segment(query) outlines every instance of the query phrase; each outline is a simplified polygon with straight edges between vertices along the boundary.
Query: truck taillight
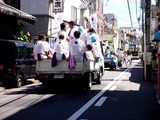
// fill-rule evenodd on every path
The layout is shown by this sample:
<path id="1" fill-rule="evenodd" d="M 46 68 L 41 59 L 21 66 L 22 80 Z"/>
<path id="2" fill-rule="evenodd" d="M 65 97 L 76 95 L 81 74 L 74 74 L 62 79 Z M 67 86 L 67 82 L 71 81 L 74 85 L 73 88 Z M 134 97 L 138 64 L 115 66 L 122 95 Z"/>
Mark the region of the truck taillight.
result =
<path id="1" fill-rule="evenodd" d="M 40 75 L 39 78 L 43 79 L 48 78 L 48 75 Z"/>
<path id="2" fill-rule="evenodd" d="M 77 79 L 81 78 L 81 75 L 73 75 L 72 77 L 75 79 Z"/>

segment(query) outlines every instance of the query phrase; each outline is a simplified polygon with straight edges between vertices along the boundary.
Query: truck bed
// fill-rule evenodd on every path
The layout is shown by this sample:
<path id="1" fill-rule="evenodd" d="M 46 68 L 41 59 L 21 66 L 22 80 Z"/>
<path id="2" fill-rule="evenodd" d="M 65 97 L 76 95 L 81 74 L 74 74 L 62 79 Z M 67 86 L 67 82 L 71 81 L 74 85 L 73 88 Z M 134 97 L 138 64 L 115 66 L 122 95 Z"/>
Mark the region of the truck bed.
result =
<path id="1" fill-rule="evenodd" d="M 73 73 L 71 74 L 77 73 L 81 73 L 93 71 L 98 70 L 100 66 L 100 62 L 90 61 L 84 61 L 86 60 L 80 61 L 76 61 L 75 64 L 75 68 L 71 70 L 69 68 L 69 61 L 64 60 L 60 61 L 59 60 L 57 66 L 53 67 L 51 65 L 52 60 L 50 59 L 45 59 L 47 60 L 37 61 L 36 64 L 36 70 L 37 74 L 45 74 L 60 73 L 66 73 L 70 74 Z"/>

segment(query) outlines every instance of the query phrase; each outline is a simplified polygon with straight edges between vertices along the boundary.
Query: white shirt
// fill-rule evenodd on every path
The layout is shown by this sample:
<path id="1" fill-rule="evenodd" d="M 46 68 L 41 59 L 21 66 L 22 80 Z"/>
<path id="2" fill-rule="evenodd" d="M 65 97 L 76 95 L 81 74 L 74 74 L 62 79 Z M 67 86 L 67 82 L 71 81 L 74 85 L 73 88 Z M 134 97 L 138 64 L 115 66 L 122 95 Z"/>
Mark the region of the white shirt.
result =
<path id="1" fill-rule="evenodd" d="M 83 54 L 85 50 L 85 46 L 82 40 L 78 39 L 74 39 L 70 41 L 70 53 L 72 56 L 73 54 L 76 61 L 80 61 L 83 60 Z"/>
<path id="2" fill-rule="evenodd" d="M 86 39 L 87 43 L 87 44 L 91 44 L 92 43 L 91 38 L 93 36 L 97 37 L 96 38 L 96 41 L 100 41 L 99 36 L 98 38 L 97 34 L 89 32 L 88 31 Z"/>
<path id="3" fill-rule="evenodd" d="M 62 30 L 61 29 L 58 33 L 57 38 L 57 42 L 59 39 L 59 35 L 62 34 L 64 35 L 64 40 L 67 40 L 68 36 L 67 32 Z"/>
<path id="4" fill-rule="evenodd" d="M 49 43 L 47 41 L 43 41 L 39 44 L 39 48 L 38 53 L 42 54 L 41 55 L 42 60 L 43 59 L 47 59 L 47 56 L 45 52 L 49 52 L 47 51 L 51 50 Z"/>
<path id="5" fill-rule="evenodd" d="M 60 42 L 62 41 L 58 39 L 60 38 L 58 38 L 60 34 L 63 34 L 64 36 L 64 40 L 66 43 L 66 50 L 69 51 L 69 41 L 66 39 L 69 39 L 69 37 L 67 33 L 68 32 L 66 32 L 62 30 L 60 30 L 58 34 L 57 41 L 57 42 L 61 41 Z"/>
<path id="6" fill-rule="evenodd" d="M 88 33 L 85 32 L 81 33 L 80 38 L 84 43 L 86 45 L 87 44 L 86 40 L 87 42 L 87 34 Z"/>
<path id="7" fill-rule="evenodd" d="M 75 25 L 69 32 L 69 35 L 67 36 L 75 38 L 74 36 L 74 32 L 79 30 L 78 29 Z"/>
<path id="8" fill-rule="evenodd" d="M 86 51 L 86 58 L 89 60 L 95 60 L 93 55 L 92 51 Z"/>
<path id="9" fill-rule="evenodd" d="M 34 46 L 33 53 L 35 59 L 37 60 L 37 54 L 41 52 L 40 49 L 40 45 L 42 42 L 43 41 L 40 40 L 36 41 Z"/>
<path id="10" fill-rule="evenodd" d="M 96 57 L 103 58 L 102 52 L 101 51 L 100 42 L 96 41 L 98 42 L 95 42 L 91 43 L 92 47 L 93 47 L 93 51 Z"/>
<path id="11" fill-rule="evenodd" d="M 54 50 L 55 53 L 56 51 L 56 56 L 57 60 L 62 60 L 62 54 L 65 54 L 66 58 L 70 57 L 69 56 L 69 50 L 66 49 L 66 46 L 69 44 L 64 40 L 58 40 L 60 41 L 56 42 Z"/>

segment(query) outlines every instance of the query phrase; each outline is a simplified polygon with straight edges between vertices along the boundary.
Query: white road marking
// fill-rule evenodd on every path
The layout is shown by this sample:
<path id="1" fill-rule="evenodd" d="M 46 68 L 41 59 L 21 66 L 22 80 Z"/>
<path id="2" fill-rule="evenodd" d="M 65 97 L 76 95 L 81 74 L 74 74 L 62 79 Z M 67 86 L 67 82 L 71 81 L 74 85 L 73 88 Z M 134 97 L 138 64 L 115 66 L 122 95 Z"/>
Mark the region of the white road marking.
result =
<path id="1" fill-rule="evenodd" d="M 117 83 L 121 83 L 122 79 L 121 77 L 117 82 Z"/>
<path id="2" fill-rule="evenodd" d="M 122 76 L 123 78 L 127 76 L 125 75 Z"/>
<path id="3" fill-rule="evenodd" d="M 97 106 L 100 107 L 104 102 L 107 98 L 108 97 L 103 97 L 93 106 Z"/>
<path id="4" fill-rule="evenodd" d="M 135 64 L 133 64 L 133 65 L 129 67 L 118 76 L 105 87 L 96 95 L 91 99 L 83 106 L 70 117 L 66 120 L 75 120 L 87 110 L 95 101 L 99 98 L 108 90 L 115 84 L 120 77 L 132 67 L 132 69 Z"/>
<path id="5" fill-rule="evenodd" d="M 108 90 L 113 91 L 117 88 L 117 86 L 113 86 Z"/>

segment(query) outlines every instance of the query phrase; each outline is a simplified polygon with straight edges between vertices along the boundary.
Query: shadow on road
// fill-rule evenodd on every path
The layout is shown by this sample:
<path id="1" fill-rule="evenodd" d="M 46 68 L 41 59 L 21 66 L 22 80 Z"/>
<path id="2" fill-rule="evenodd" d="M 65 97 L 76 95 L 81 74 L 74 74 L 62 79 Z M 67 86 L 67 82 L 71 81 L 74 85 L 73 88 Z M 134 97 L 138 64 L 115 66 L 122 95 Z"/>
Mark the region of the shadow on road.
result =
<path id="1" fill-rule="evenodd" d="M 108 97 L 107 101 L 105 102 L 103 106 L 96 109 L 93 105 L 88 109 L 92 109 L 91 115 L 87 117 L 90 120 L 160 120 L 160 105 L 158 105 L 155 94 L 155 90 L 153 88 L 152 84 L 148 81 L 143 81 L 142 79 L 143 77 L 142 66 L 138 64 L 130 71 L 129 71 L 131 74 L 130 78 L 130 82 L 136 83 L 140 86 L 138 90 L 125 90 L 122 88 L 117 88 L 117 90 L 111 91 L 107 90 L 103 95 Z M 94 96 L 98 94 L 101 90 L 92 90 L 87 92 L 78 88 L 79 87 L 73 85 L 67 86 L 69 85 L 65 83 L 63 84 L 59 83 L 59 86 L 57 83 L 57 89 L 54 91 L 45 91 L 45 88 L 40 85 L 36 86 L 32 86 L 28 88 L 25 90 L 17 92 L 15 91 L 7 93 L 4 95 L 31 94 L 50 94 L 54 96 L 49 97 L 49 98 L 22 109 L 18 112 L 5 119 L 8 120 L 36 120 L 34 119 L 41 120 L 65 120 L 68 118 L 76 111 L 89 101 Z M 117 71 L 124 71 L 125 67 L 121 69 Z M 39 89 L 35 90 L 35 88 L 36 87 Z M 84 119 L 86 117 L 82 115 Z M 104 113 L 106 114 L 101 114 Z"/>

